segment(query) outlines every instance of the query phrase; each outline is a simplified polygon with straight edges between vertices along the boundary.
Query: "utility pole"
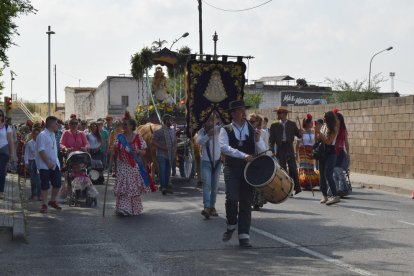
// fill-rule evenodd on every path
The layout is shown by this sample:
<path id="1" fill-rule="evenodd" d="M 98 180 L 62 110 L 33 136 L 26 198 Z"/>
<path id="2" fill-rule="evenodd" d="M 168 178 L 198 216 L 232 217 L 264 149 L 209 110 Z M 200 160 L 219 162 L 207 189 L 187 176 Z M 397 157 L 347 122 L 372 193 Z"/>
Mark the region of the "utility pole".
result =
<path id="1" fill-rule="evenodd" d="M 394 90 L 394 82 L 395 72 L 390 72 L 389 75 L 391 79 L 391 91 L 393 94 Z"/>
<path id="2" fill-rule="evenodd" d="M 203 55 L 203 46 L 202 29 L 202 0 L 198 0 L 199 19 L 199 45 L 200 49 L 199 50 L 201 55 Z M 202 56 L 200 57 L 202 60 Z"/>
<path id="3" fill-rule="evenodd" d="M 48 25 L 48 30 L 46 33 L 48 36 L 48 116 L 52 115 L 51 114 L 51 49 L 50 44 L 51 34 L 55 34 L 55 32 L 53 31 L 51 31 L 51 27 L 49 26 Z"/>
<path id="4" fill-rule="evenodd" d="M 57 110 L 57 84 L 56 69 L 56 63 L 54 66 L 54 70 L 55 86 L 55 113 Z"/>
<path id="5" fill-rule="evenodd" d="M 216 32 L 216 30 L 213 36 L 214 46 L 214 55 L 213 59 L 216 60 L 217 60 L 217 46 L 218 36 Z"/>

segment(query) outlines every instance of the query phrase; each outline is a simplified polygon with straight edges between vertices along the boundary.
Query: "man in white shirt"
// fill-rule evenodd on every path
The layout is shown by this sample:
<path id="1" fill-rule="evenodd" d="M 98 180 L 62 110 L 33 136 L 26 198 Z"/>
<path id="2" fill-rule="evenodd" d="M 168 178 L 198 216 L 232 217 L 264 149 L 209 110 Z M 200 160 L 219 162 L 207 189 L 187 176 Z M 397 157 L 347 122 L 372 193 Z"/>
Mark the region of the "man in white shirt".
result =
<path id="1" fill-rule="evenodd" d="M 30 199 L 34 199 L 36 196 L 39 201 L 41 200 L 41 195 L 40 180 L 36 165 L 36 140 L 39 133 L 38 129 L 34 128 L 31 133 L 32 135 L 32 139 L 26 144 L 24 154 L 24 160 L 26 168 L 28 171 L 30 176 L 31 186 L 31 195 Z"/>
<path id="2" fill-rule="evenodd" d="M 220 157 L 219 132 L 221 127 L 216 124 L 218 121 L 216 118 L 215 114 L 212 114 L 204 125 L 202 129 L 199 130 L 197 137 L 197 143 L 202 146 L 201 169 L 201 175 L 203 183 L 203 202 L 204 208 L 201 214 L 208 219 L 211 216 L 218 216 L 215 206 L 218 187 L 219 176 L 220 176 L 222 164 Z"/>
<path id="3" fill-rule="evenodd" d="M 229 241 L 237 226 L 238 230 L 239 245 L 244 248 L 251 247 L 249 233 L 251 221 L 251 208 L 253 193 L 253 187 L 248 184 L 244 178 L 244 169 L 248 162 L 252 161 L 254 153 L 262 152 L 266 150 L 264 142 L 260 136 L 260 132 L 255 129 L 246 122 L 246 107 L 243 101 L 231 101 L 229 104 L 229 111 L 232 118 L 232 123 L 223 127 L 220 132 L 219 139 L 221 152 L 225 155 L 225 161 L 224 176 L 226 188 L 226 201 L 225 205 L 226 209 L 227 226 L 227 230 L 223 235 L 223 241 Z"/>
<path id="4" fill-rule="evenodd" d="M 61 186 L 61 180 L 60 165 L 57 152 L 57 143 L 55 137 L 55 133 L 58 127 L 57 118 L 53 116 L 49 116 L 46 120 L 45 128 L 39 135 L 36 140 L 37 151 L 36 164 L 39 171 L 41 183 L 43 205 L 40 210 L 41 213 L 47 213 L 48 205 L 57 210 L 61 210 L 61 207 L 56 204 L 56 197 Z M 48 192 L 51 184 L 52 186 L 51 200 L 47 204 Z"/>

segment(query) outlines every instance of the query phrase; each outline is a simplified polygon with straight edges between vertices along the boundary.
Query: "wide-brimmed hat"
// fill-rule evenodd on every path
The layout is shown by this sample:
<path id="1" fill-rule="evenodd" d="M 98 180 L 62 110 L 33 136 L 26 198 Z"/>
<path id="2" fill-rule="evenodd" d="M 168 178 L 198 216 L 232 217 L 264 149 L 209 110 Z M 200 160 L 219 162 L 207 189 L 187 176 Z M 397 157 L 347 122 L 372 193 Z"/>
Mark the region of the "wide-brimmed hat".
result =
<path id="1" fill-rule="evenodd" d="M 234 100 L 236 101 L 231 101 L 229 104 L 229 108 L 226 110 L 230 112 L 231 111 L 238 108 L 242 108 L 242 107 L 246 109 L 248 109 L 252 106 L 246 106 L 244 102 L 245 101 L 239 100 Z"/>
<path id="2" fill-rule="evenodd" d="M 274 109 L 273 112 L 284 112 L 289 113 L 290 111 L 287 107 L 283 106 L 279 106 L 279 107 Z"/>

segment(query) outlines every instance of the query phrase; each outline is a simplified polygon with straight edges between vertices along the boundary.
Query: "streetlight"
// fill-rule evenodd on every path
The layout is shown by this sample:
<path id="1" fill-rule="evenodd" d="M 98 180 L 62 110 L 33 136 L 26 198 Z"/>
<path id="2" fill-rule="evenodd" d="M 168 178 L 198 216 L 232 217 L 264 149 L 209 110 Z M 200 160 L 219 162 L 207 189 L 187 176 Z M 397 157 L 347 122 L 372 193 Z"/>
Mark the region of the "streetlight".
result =
<path id="1" fill-rule="evenodd" d="M 48 25 L 48 30 L 46 33 L 48 36 L 48 116 L 52 115 L 51 114 L 51 50 L 50 43 L 51 35 L 56 33 L 53 31 L 51 31 L 51 27 L 49 26 Z"/>
<path id="2" fill-rule="evenodd" d="M 371 76 L 371 68 L 372 62 L 375 56 L 383 52 L 392 50 L 394 48 L 391 46 L 387 48 L 378 52 L 373 55 L 370 61 L 369 72 L 368 87 L 368 91 L 370 91 L 371 83 L 370 84 Z"/>
<path id="3" fill-rule="evenodd" d="M 10 70 L 11 78 L 11 96 L 9 97 L 13 98 L 13 80 L 15 80 L 14 76 L 18 76 L 17 75 L 14 71 Z"/>
<path id="4" fill-rule="evenodd" d="M 171 46 L 170 45 L 170 50 L 171 50 L 173 45 L 182 38 L 184 38 L 188 36 L 190 34 L 187 32 L 185 32 L 182 36 L 174 40 Z"/>

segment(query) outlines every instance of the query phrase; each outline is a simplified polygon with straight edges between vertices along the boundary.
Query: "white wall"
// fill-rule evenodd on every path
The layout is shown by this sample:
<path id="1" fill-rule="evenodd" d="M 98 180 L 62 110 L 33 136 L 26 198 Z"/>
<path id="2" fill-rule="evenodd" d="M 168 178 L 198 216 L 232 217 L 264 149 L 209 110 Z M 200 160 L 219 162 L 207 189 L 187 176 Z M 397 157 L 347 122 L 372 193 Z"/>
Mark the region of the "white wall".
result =
<path id="1" fill-rule="evenodd" d="M 128 96 L 129 105 L 128 105 L 127 109 L 131 114 L 135 113 L 136 108 L 138 104 L 142 104 L 142 99 L 141 82 L 138 83 L 135 79 L 128 77 L 115 77 L 110 79 L 109 83 L 110 87 L 109 92 L 110 90 L 110 105 L 122 105 L 122 96 Z"/>
<path id="2" fill-rule="evenodd" d="M 274 108 L 281 105 L 281 92 L 279 91 L 274 91 L 263 89 L 265 90 L 260 89 L 262 90 L 257 90 L 257 92 L 261 92 L 263 94 L 261 103 L 259 106 L 259 108 L 264 109 L 270 108 Z"/>
<path id="3" fill-rule="evenodd" d="M 65 87 L 65 120 L 69 119 L 71 114 L 76 114 L 78 118 L 85 119 L 95 119 L 95 94 L 88 91 L 79 93 L 75 93 L 76 88 Z"/>
<path id="4" fill-rule="evenodd" d="M 108 111 L 108 89 L 107 80 L 105 80 L 97 89 L 95 95 L 95 119 L 102 118 L 103 118 L 107 115 Z"/>

